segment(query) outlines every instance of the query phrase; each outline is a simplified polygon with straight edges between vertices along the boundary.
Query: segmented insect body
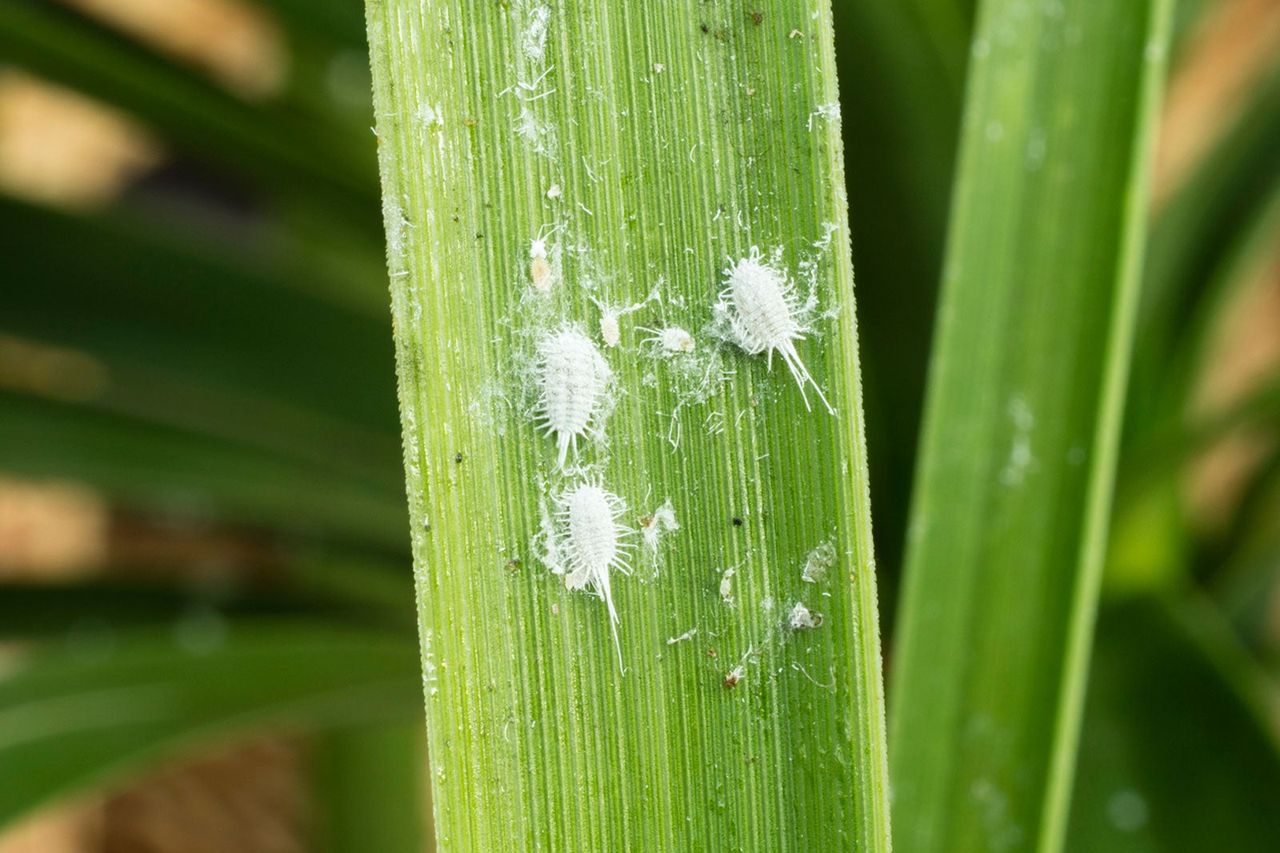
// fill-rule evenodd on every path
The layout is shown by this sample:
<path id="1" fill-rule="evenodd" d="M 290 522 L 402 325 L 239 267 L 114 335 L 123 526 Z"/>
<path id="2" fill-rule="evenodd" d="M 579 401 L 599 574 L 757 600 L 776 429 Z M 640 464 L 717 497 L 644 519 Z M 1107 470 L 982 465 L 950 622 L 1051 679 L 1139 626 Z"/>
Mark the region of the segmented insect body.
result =
<path id="1" fill-rule="evenodd" d="M 727 314 L 734 342 L 750 355 L 766 354 L 770 370 L 774 352 L 782 357 L 798 385 L 807 409 L 809 405 L 804 385 L 811 385 L 829 412 L 835 412 L 796 352 L 795 342 L 806 339 L 800 317 L 803 311 L 792 284 L 783 273 L 764 261 L 757 247 L 753 246 L 748 255 L 724 270 L 726 280 L 718 309 Z"/>
<path id="2" fill-rule="evenodd" d="M 565 585 L 572 590 L 587 589 L 601 598 L 606 604 L 620 666 L 622 662 L 617 631 L 619 619 L 611 597 L 610 571 L 631 574 L 626 557 L 632 545 L 624 540 L 633 532 L 618 522 L 625 509 L 621 499 L 596 484 L 582 484 L 559 497 L 558 514 L 563 532 L 560 549 L 568 571 L 565 577 Z"/>
<path id="3" fill-rule="evenodd" d="M 618 345 L 620 341 L 620 335 L 619 316 L 616 310 L 607 310 L 602 313 L 600 320 L 600 326 L 601 336 L 607 346 L 613 347 Z"/>
<path id="4" fill-rule="evenodd" d="M 580 332 L 567 327 L 544 338 L 539 347 L 538 374 L 541 388 L 539 401 L 540 423 L 547 435 L 555 435 L 558 447 L 558 466 L 563 467 L 570 447 L 575 446 L 577 437 L 586 433 L 598 414 L 611 373 L 607 363 L 592 342 Z"/>

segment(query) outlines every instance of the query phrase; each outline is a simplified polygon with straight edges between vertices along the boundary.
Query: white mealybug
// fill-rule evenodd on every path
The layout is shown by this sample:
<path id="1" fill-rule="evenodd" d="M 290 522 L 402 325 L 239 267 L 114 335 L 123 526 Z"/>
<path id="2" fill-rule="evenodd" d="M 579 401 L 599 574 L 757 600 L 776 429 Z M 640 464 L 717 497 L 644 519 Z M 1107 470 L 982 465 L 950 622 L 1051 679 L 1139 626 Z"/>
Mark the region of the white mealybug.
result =
<path id="1" fill-rule="evenodd" d="M 601 315 L 600 325 L 601 336 L 607 346 L 613 347 L 618 345 L 620 341 L 620 335 L 619 316 L 616 310 L 610 309 L 604 309 Z"/>
<path id="2" fill-rule="evenodd" d="M 547 435 L 555 435 L 558 447 L 557 465 L 563 468 L 570 446 L 576 447 L 576 439 L 587 432 L 599 410 L 611 375 L 609 366 L 592 342 L 580 332 L 570 327 L 546 336 L 539 344 L 537 370 L 540 387 L 539 407 L 540 423 Z"/>
<path id="3" fill-rule="evenodd" d="M 607 346 L 614 347 L 619 344 L 621 337 L 620 319 L 645 307 L 649 302 L 658 298 L 658 292 L 656 287 L 643 301 L 627 306 L 620 306 L 607 303 L 593 297 L 589 297 L 601 312 L 599 324 L 601 336 Z"/>
<path id="4" fill-rule="evenodd" d="M 659 347 L 666 353 L 692 353 L 696 348 L 695 340 L 689 332 L 677 325 L 660 329 L 643 328 L 651 335 L 644 340 Z"/>
<path id="5" fill-rule="evenodd" d="M 774 352 L 780 354 L 799 386 L 807 410 L 810 405 L 804 390 L 806 384 L 811 384 L 828 411 L 834 414 L 834 410 L 798 355 L 794 342 L 806 339 L 800 317 L 804 309 L 798 300 L 792 283 L 783 272 L 766 263 L 758 248 L 753 245 L 747 257 L 740 259 L 724 270 L 726 281 L 716 308 L 716 314 L 727 317 L 730 333 L 734 343 L 750 355 L 766 354 L 770 370 Z"/>
<path id="6" fill-rule="evenodd" d="M 620 524 L 619 519 L 626 509 L 620 498 L 597 485 L 586 483 L 567 491 L 558 498 L 558 516 L 563 534 L 559 548 L 566 567 L 565 584 L 570 590 L 588 589 L 606 603 L 615 646 L 621 667 L 622 663 L 617 630 L 619 619 L 611 596 L 610 571 L 631 574 L 626 555 L 631 545 L 624 540 L 632 531 Z"/>
<path id="7" fill-rule="evenodd" d="M 547 232 L 545 228 L 539 232 L 539 236 L 531 241 L 529 250 L 530 266 L 530 277 L 532 285 L 538 292 L 545 294 L 550 292 L 558 277 L 558 260 L 554 248 L 548 248 L 548 241 L 558 228 L 554 228 Z"/>
<path id="8" fill-rule="evenodd" d="M 723 603 L 729 606 L 733 606 L 735 599 L 734 600 L 732 580 L 736 572 L 736 567 L 731 566 L 722 571 L 719 587 L 719 593 Z"/>

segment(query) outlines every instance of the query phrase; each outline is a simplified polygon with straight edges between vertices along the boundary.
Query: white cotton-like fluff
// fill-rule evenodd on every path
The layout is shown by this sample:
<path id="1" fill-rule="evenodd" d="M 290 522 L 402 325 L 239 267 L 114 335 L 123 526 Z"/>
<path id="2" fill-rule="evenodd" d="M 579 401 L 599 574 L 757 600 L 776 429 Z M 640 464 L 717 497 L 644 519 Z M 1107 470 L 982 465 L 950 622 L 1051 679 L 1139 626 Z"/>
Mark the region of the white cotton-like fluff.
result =
<path id="1" fill-rule="evenodd" d="M 640 521 L 640 530 L 645 548 L 651 555 L 657 553 L 660 539 L 665 532 L 678 530 L 680 526 L 677 520 L 672 502 L 669 498 L 650 515 L 643 517 Z"/>
<path id="2" fill-rule="evenodd" d="M 766 354 L 770 370 L 775 351 L 782 357 L 799 386 L 805 405 L 810 408 L 804 385 L 811 385 L 830 413 L 834 410 L 798 355 L 794 342 L 806 339 L 800 317 L 804 309 L 797 297 L 793 285 L 784 273 L 765 262 L 757 247 L 752 246 L 748 255 L 724 269 L 725 284 L 716 312 L 726 316 L 734 343 L 750 355 Z"/>
<path id="3" fill-rule="evenodd" d="M 559 550 L 567 571 L 564 584 L 571 590 L 588 589 L 606 603 L 615 645 L 622 663 L 617 631 L 619 619 L 611 596 L 610 573 L 614 571 L 631 574 L 627 558 L 631 545 L 624 540 L 633 532 L 618 521 L 626 509 L 620 498 L 597 485 L 587 483 L 578 486 L 559 497 L 557 515 L 561 532 Z"/>
<path id="4" fill-rule="evenodd" d="M 802 602 L 797 602 L 788 615 L 788 627 L 794 631 L 808 630 L 819 627 L 823 621 L 822 614 L 809 610 Z"/>
<path id="5" fill-rule="evenodd" d="M 539 344 L 537 371 L 540 388 L 538 407 L 541 426 L 547 435 L 555 435 L 558 447 L 557 465 L 563 468 L 570 446 L 576 447 L 576 438 L 588 431 L 599 411 L 611 374 L 609 366 L 590 339 L 575 329 L 567 328 L 546 336 Z"/>

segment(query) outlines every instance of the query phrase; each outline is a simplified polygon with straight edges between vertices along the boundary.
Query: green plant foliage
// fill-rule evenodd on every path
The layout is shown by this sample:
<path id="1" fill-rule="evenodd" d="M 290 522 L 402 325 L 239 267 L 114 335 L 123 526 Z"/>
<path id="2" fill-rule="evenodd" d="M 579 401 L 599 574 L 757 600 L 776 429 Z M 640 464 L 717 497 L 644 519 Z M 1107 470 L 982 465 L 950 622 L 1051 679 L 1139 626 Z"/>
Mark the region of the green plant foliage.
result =
<path id="1" fill-rule="evenodd" d="M 314 761 L 319 792 L 320 850 L 341 853 L 365 850 L 380 853 L 420 853 L 428 849 L 427 826 L 428 801 L 426 771 L 425 732 L 418 718 L 402 724 L 355 727 L 330 731 L 320 741 Z"/>
<path id="2" fill-rule="evenodd" d="M 1136 599 L 1102 610 L 1091 676 L 1067 849 L 1097 851 L 1259 851 L 1268 849 L 1280 835 L 1280 817 L 1273 805 L 1280 800 L 1280 743 L 1269 720 L 1267 685 L 1214 613 L 1202 601 L 1189 604 Z"/>
<path id="3" fill-rule="evenodd" d="M 1190 405 L 1218 376 L 1213 354 L 1239 297 L 1273 261 L 1280 220 L 1280 65 L 1264 63 L 1207 151 L 1155 209 L 1140 277 L 1145 156 L 1161 62 L 1202 62 L 1197 22 L 1265 12 L 1265 4 L 1153 0 L 841 0 L 788 3 L 371 0 L 377 108 L 371 102 L 361 0 L 261 0 L 287 58 L 280 88 L 251 95 L 67 2 L 0 1 L 0 68 L 31 74 L 123 112 L 158 142 L 164 161 L 98 210 L 61 211 L 0 197 L 0 652 L 0 825 L 63 797 L 124 782 L 172 756 L 267 729 L 303 735 L 316 848 L 335 853 L 454 847 L 489 849 L 888 849 L 875 593 L 893 616 L 914 468 L 919 480 L 894 676 L 894 816 L 897 850 L 1108 850 L 1271 852 L 1280 787 L 1275 724 L 1264 712 L 1280 673 L 1273 609 L 1280 583 L 1280 458 L 1275 377 L 1216 412 Z M 780 356 L 772 370 L 708 330 L 726 267 L 756 246 L 819 302 L 796 351 L 838 412 L 807 411 Z M 628 505 L 620 523 L 639 528 L 670 498 L 679 529 L 662 528 L 656 555 L 633 533 L 632 576 L 612 575 L 618 649 L 602 602 L 566 588 L 544 562 L 557 496 L 580 476 L 597 476 Z M 582 438 L 563 473 L 536 427 L 534 352 L 539 335 L 567 320 L 591 337 L 614 370 L 606 445 Z M 107 520 L 99 576 L 57 584 L 13 580 L 9 507 L 49 481 L 75 481 L 96 492 Z M 1207 451 L 1244 435 L 1258 455 L 1211 526 L 1191 516 L 1186 485 Z M 381 152 L 420 591 L 414 596 L 375 160 Z M 1088 647 L 1121 396 L 1126 413 L 1097 643 Z M 422 617 L 433 758 L 424 757 L 415 597 Z M 694 353 L 664 352 L 646 328 L 690 331 Z M 861 340 L 855 341 L 844 210 L 847 193 Z M 835 553 L 824 585 L 804 582 L 803 563 Z M 923 460 L 915 467 L 928 361 L 933 357 Z M 601 341 L 603 308 L 619 309 L 617 347 Z M 796 601 L 823 616 L 819 627 L 789 627 Z M 868 478 L 876 514 L 878 569 L 871 558 Z M 1071 760 L 1090 658 L 1077 772 Z M 1122 385 L 1135 300 L 1131 383 Z"/>
<path id="4" fill-rule="evenodd" d="M 895 847 L 901 851 L 1060 848 L 1111 492 L 1141 252 L 1151 122 L 1167 44 L 1168 3 L 1026 5 L 1014 0 L 981 3 L 973 44 L 965 119 L 910 539 L 905 589 L 896 638 L 890 749 L 895 811 Z"/>
<path id="5" fill-rule="evenodd" d="M 32 0 L 12 0 L 0 9 L 0 46 L 7 60 L 20 62 L 23 67 L 126 109 L 190 153 L 251 176 L 256 181 L 283 193 L 305 193 L 310 203 L 341 214 L 369 202 L 374 184 L 363 138 L 350 126 L 337 127 L 318 116 L 267 110 L 244 102 L 195 73 L 60 6 Z"/>
<path id="6" fill-rule="evenodd" d="M 437 837 L 441 847 L 586 849 L 887 848 L 887 813 L 875 601 L 833 51 L 828 6 L 818 1 L 751 12 L 686 0 L 657 6 L 372 2 L 369 21 L 421 615 Z M 777 353 L 772 367 L 717 338 L 711 327 L 726 265 L 753 254 L 753 246 L 819 301 L 799 354 L 812 373 L 811 412 Z M 613 575 L 617 651 L 606 603 L 566 587 L 546 546 L 574 547 L 554 509 L 566 490 L 596 479 L 626 504 L 618 522 L 632 528 L 649 526 L 669 498 L 680 529 L 664 529 L 655 557 L 637 541 L 631 576 Z M 588 335 L 614 372 L 606 443 L 583 436 L 566 472 L 557 469 L 554 442 L 536 425 L 537 347 L 566 323 Z M 677 326 L 693 334 L 693 352 L 644 341 L 652 329 Z M 623 309 L 615 347 L 599 323 L 606 306 Z M 810 584 L 801 575 L 815 550 L 825 578 Z M 791 625 L 797 602 L 822 613 Z"/>
<path id="7" fill-rule="evenodd" d="M 69 635 L 65 644 L 23 661 L 0 682 L 0 825 L 53 797 L 117 778 L 120 774 L 184 746 L 269 725 L 300 730 L 415 718 L 418 702 L 416 663 L 411 645 L 395 634 L 339 628 L 297 620 L 233 622 L 198 612 L 164 632 L 149 630 L 118 632 L 85 627 Z"/>

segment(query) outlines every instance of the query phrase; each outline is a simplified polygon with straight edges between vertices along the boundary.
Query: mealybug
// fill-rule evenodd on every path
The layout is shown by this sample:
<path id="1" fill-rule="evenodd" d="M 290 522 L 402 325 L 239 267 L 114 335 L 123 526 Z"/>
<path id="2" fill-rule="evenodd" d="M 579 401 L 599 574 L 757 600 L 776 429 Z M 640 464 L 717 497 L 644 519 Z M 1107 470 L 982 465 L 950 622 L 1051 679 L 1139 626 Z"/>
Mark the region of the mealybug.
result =
<path id="1" fill-rule="evenodd" d="M 565 585 L 572 590 L 587 588 L 606 603 L 620 667 L 622 663 L 617 631 L 618 616 L 612 600 L 609 573 L 615 570 L 630 575 L 627 553 L 631 546 L 624 540 L 632 531 L 620 524 L 619 519 L 625 509 L 621 499 L 597 485 L 589 484 L 580 485 L 558 497 L 558 516 L 563 534 L 559 548 L 567 570 Z"/>
<path id="2" fill-rule="evenodd" d="M 807 409 L 810 405 L 804 390 L 806 384 L 812 385 L 828 411 L 834 414 L 833 409 L 801 360 L 795 348 L 795 342 L 806 339 L 800 317 L 804 309 L 797 298 L 793 285 L 784 273 L 765 262 L 757 247 L 752 246 L 749 255 L 724 270 L 725 285 L 716 308 L 718 314 L 727 315 L 732 341 L 750 355 L 767 354 L 769 369 L 775 352 L 781 356 L 798 384 Z"/>
<path id="3" fill-rule="evenodd" d="M 552 228 L 548 232 L 545 228 L 539 231 L 539 236 L 531 241 L 529 252 L 530 264 L 530 277 L 533 288 L 543 294 L 549 293 L 558 279 L 558 260 L 554 248 L 548 248 L 548 241 L 558 228 Z"/>
<path id="4" fill-rule="evenodd" d="M 646 342 L 659 346 L 665 353 L 690 353 L 695 350 L 696 344 L 692 335 L 682 328 L 675 326 L 658 329 L 645 328 L 641 330 L 650 333 L 650 337 L 646 338 Z"/>
<path id="5" fill-rule="evenodd" d="M 587 432 L 603 401 L 604 392 L 611 376 L 608 365 L 593 343 L 577 330 L 567 328 L 544 337 L 539 346 L 537 369 L 540 391 L 539 403 L 540 423 L 547 435 L 555 434 L 558 446 L 558 466 L 563 467 L 570 445 L 576 446 L 577 437 Z"/>
<path id="6" fill-rule="evenodd" d="M 601 315 L 599 325 L 602 338 L 608 347 L 614 347 L 619 344 L 621 332 L 619 322 L 622 317 L 642 309 L 650 301 L 657 298 L 657 289 L 655 288 L 645 300 L 625 307 L 621 307 L 605 303 L 591 296 L 591 299 L 601 311 Z"/>
<path id="7" fill-rule="evenodd" d="M 606 309 L 601 312 L 600 325 L 601 336 L 607 346 L 612 347 L 617 346 L 620 341 L 620 335 L 619 316 L 616 310 Z"/>

